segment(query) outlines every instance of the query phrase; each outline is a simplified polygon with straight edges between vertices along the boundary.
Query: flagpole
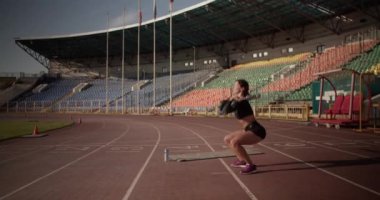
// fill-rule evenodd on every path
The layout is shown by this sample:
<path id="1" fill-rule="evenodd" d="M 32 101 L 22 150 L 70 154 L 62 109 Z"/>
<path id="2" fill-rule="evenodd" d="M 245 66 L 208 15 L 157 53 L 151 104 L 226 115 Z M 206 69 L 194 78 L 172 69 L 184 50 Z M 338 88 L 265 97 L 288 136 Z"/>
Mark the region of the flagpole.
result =
<path id="1" fill-rule="evenodd" d="M 169 68 L 170 73 L 169 78 L 170 76 L 170 85 L 169 83 L 170 91 L 170 115 L 172 115 L 172 16 L 173 4 L 173 0 L 170 0 L 170 70 Z"/>
<path id="2" fill-rule="evenodd" d="M 157 15 L 156 0 L 153 0 L 153 9 L 154 14 L 153 29 L 153 107 L 156 107 L 156 19 Z"/>
<path id="3" fill-rule="evenodd" d="M 140 114 L 140 107 L 139 103 L 140 97 L 140 89 L 139 85 L 140 77 L 140 33 L 142 17 L 141 8 L 141 0 L 138 0 L 138 4 L 139 14 L 138 19 L 139 17 L 138 34 L 138 38 L 137 61 L 137 85 L 136 83 L 137 91 L 137 100 L 136 98 L 137 106 L 137 113 Z"/>
<path id="4" fill-rule="evenodd" d="M 196 48 L 197 47 L 193 46 L 193 72 L 195 72 L 196 66 L 195 64 L 196 60 L 196 56 L 195 58 L 196 54 Z"/>
<path id="5" fill-rule="evenodd" d="M 122 39 L 122 87 L 121 91 L 122 99 L 122 114 L 126 113 L 125 112 L 125 102 L 124 96 L 125 78 L 125 68 L 124 64 L 125 56 L 125 28 L 126 22 L 125 18 L 126 10 L 124 7 L 123 20 L 123 24 Z"/>
<path id="6" fill-rule="evenodd" d="M 109 110 L 109 90 L 108 85 L 109 69 L 109 65 L 108 61 L 109 57 L 109 13 L 107 13 L 107 26 L 106 43 L 106 114 L 108 114 Z"/>

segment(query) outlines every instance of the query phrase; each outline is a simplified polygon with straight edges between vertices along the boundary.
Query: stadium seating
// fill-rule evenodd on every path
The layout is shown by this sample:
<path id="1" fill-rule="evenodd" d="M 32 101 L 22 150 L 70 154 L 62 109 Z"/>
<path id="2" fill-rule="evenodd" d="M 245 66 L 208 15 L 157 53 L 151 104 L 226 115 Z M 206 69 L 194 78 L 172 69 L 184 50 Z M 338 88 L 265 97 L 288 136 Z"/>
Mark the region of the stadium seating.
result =
<path id="1" fill-rule="evenodd" d="M 325 111 L 326 114 L 329 114 L 331 119 L 334 118 L 335 118 L 336 115 L 341 113 L 341 107 L 343 103 L 346 98 L 345 99 L 344 95 L 338 95 L 335 100 L 333 105 L 332 108 Z"/>
<path id="2" fill-rule="evenodd" d="M 271 75 L 289 66 L 293 66 L 299 64 L 300 61 L 307 59 L 310 54 L 308 53 L 302 53 L 294 56 L 278 58 L 266 61 L 261 61 L 238 65 L 230 69 L 226 70 L 219 74 L 217 78 L 210 82 L 211 83 L 206 84 L 204 88 L 227 88 L 231 87 L 235 80 L 240 79 L 245 79 L 251 84 L 251 88 L 255 88 L 260 87 L 267 84 L 270 79 L 271 81 Z"/>
<path id="3" fill-rule="evenodd" d="M 97 79 L 88 83 L 92 86 L 80 92 L 75 93 L 75 94 L 65 101 L 80 101 L 101 100 L 105 100 L 107 95 L 106 92 L 106 80 L 104 79 Z M 121 86 L 121 80 L 114 80 L 110 79 L 108 83 L 108 89 L 109 93 L 108 96 L 109 100 L 114 100 L 121 96 L 122 95 Z M 131 90 L 131 86 L 137 82 L 134 80 L 125 80 L 125 84 L 124 93 L 126 93 L 130 91 Z"/>
<path id="4" fill-rule="evenodd" d="M 230 89 L 235 81 L 238 79 L 245 79 L 249 82 L 251 89 L 255 93 L 256 88 L 259 88 L 267 84 L 271 77 L 271 75 L 276 73 L 289 66 L 294 66 L 307 59 L 310 55 L 310 53 L 302 53 L 294 56 L 284 57 L 274 59 L 266 61 L 261 61 L 238 65 L 230 69 L 225 70 L 218 74 L 218 77 L 209 82 L 202 88 L 198 88 L 174 100 L 173 105 L 176 107 L 190 107 L 192 108 L 205 106 L 210 107 L 218 105 L 220 100 L 230 95 Z M 278 94 L 272 94 L 255 101 L 255 102 L 266 103 L 270 100 L 271 101 L 280 95 Z"/>
<path id="5" fill-rule="evenodd" d="M 373 47 L 377 43 L 374 41 L 365 41 L 364 44 L 360 43 L 355 43 L 349 44 L 342 46 L 330 48 L 321 54 L 317 54 L 311 61 L 307 66 L 307 67 L 296 73 L 291 76 L 273 82 L 262 88 L 261 92 L 272 91 L 290 91 L 295 90 L 310 83 L 317 78 L 314 74 L 318 73 L 336 69 L 340 67 L 352 59 L 356 56 L 362 51 L 367 51 Z"/>
<path id="6" fill-rule="evenodd" d="M 288 101 L 310 101 L 312 98 L 312 94 L 311 85 L 307 85 L 307 86 L 301 88 L 297 90 L 291 92 L 285 99 Z"/>
<path id="7" fill-rule="evenodd" d="M 380 62 L 380 45 L 376 45 L 371 51 L 361 54 L 359 57 L 346 65 L 345 68 L 354 70 L 360 73 L 365 72 L 369 72 L 373 71 L 372 68 L 376 68 L 376 67 Z"/>
<path id="8" fill-rule="evenodd" d="M 257 61 L 243 64 L 239 64 L 235 66 L 234 65 L 234 69 L 246 68 L 246 67 L 250 68 L 259 67 L 270 66 L 277 65 L 290 64 L 295 63 L 299 61 L 307 59 L 311 54 L 312 53 L 301 53 L 294 55 L 285 57 L 281 57 L 268 60 L 261 61 Z"/>
<path id="9" fill-rule="evenodd" d="M 177 74 L 172 76 L 172 81 L 173 87 L 172 96 L 173 98 L 194 87 L 195 83 L 204 79 L 205 79 L 210 72 L 207 70 L 201 70 L 197 72 Z M 156 79 L 156 105 L 160 105 L 168 101 L 170 97 L 170 81 L 169 76 L 164 76 Z M 144 87 L 140 89 L 139 93 L 140 101 L 140 106 L 147 107 L 153 106 L 153 83 L 152 81 Z M 132 107 L 136 105 L 137 91 L 133 91 L 127 95 L 126 100 L 127 98 L 127 107 Z"/>
<path id="10" fill-rule="evenodd" d="M 374 65 L 371 69 L 370 69 L 367 71 L 376 75 L 380 75 L 380 62 L 379 60 L 379 64 Z"/>
<path id="11" fill-rule="evenodd" d="M 374 41 L 365 41 L 360 43 L 354 43 L 327 49 L 321 54 L 310 55 L 312 53 L 304 53 L 293 56 L 277 58 L 271 60 L 254 62 L 238 65 L 221 72 L 202 87 L 199 86 L 201 81 L 207 80 L 211 71 L 205 70 L 189 73 L 176 74 L 172 76 L 172 86 L 173 107 L 178 108 L 195 108 L 199 110 L 217 106 L 222 99 L 230 96 L 230 88 L 237 79 L 246 79 L 250 85 L 251 93 L 255 95 L 260 94 L 261 98 L 250 101 L 257 105 L 267 104 L 272 102 L 295 101 L 308 101 L 312 100 L 311 82 L 317 78 L 314 74 L 336 69 L 342 67 L 360 72 L 380 73 L 380 45 L 376 45 Z M 54 110 L 63 107 L 85 107 L 95 109 L 105 107 L 106 103 L 106 84 L 104 79 L 72 79 L 61 79 L 48 83 L 47 89 L 42 89 L 28 92 L 16 101 L 26 107 L 32 105 L 44 105 L 40 107 L 50 106 Z M 137 101 L 137 96 L 139 92 L 139 102 L 141 107 L 153 107 L 153 80 L 144 80 L 137 86 L 135 80 L 125 80 L 125 90 L 121 92 L 121 81 L 117 79 L 110 79 L 108 83 L 109 91 L 108 96 L 110 107 L 121 109 L 121 100 L 123 93 L 126 107 L 136 107 Z M 169 100 L 169 75 L 156 78 L 156 106 L 165 105 Z M 350 78 L 347 74 L 339 73 L 330 77 L 334 84 L 340 86 L 342 90 L 348 90 Z M 78 91 L 72 91 L 77 85 Z M 328 112 L 335 114 L 335 109 Z M 86 87 L 78 85 L 85 83 Z M 51 102 L 46 104 L 42 102 Z"/>
<path id="12" fill-rule="evenodd" d="M 173 101 L 173 106 L 176 107 L 210 107 L 218 105 L 222 99 L 226 98 L 230 96 L 230 89 L 228 88 L 211 88 L 209 89 L 197 89 L 190 91 L 190 92 L 183 95 Z"/>
<path id="13" fill-rule="evenodd" d="M 16 81 L 16 77 L 0 77 L 0 91 L 1 91 L 7 88 L 13 84 Z"/>
<path id="14" fill-rule="evenodd" d="M 39 93 L 34 93 L 30 92 L 23 96 L 25 97 L 18 100 L 19 101 L 25 101 L 29 102 L 38 101 L 55 101 L 64 96 L 70 93 L 71 93 L 72 89 L 73 88 L 82 81 L 84 81 L 81 79 L 62 79 L 53 82 L 49 84 L 47 89 Z"/>
<path id="15" fill-rule="evenodd" d="M 13 82 L 13 84 L 0 92 L 0 106 L 5 105 L 3 104 L 9 103 L 12 105 L 11 101 L 16 98 L 17 98 L 22 94 L 30 89 L 35 85 L 39 78 L 27 77 L 22 77 L 24 78 L 19 78 L 17 81 Z"/>

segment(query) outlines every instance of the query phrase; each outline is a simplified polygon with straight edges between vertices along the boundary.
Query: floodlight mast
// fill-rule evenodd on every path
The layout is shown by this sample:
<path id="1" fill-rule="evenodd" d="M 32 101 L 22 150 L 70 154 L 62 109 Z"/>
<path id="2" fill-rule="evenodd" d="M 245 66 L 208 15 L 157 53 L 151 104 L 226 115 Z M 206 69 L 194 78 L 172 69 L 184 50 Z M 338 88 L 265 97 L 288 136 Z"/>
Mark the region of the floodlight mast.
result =
<path id="1" fill-rule="evenodd" d="M 141 0 L 139 0 L 138 3 L 139 14 L 138 19 L 139 17 L 138 34 L 138 41 L 137 64 L 137 85 L 136 83 L 137 91 L 136 99 L 137 107 L 137 114 L 140 114 L 140 107 L 139 103 L 140 99 L 140 88 L 139 84 L 140 80 L 140 38 L 141 24 L 142 20 L 141 5 Z"/>
<path id="2" fill-rule="evenodd" d="M 109 88 L 108 84 L 109 70 L 109 38 L 109 13 L 107 13 L 107 26 L 106 43 L 106 85 L 106 111 L 107 115 L 109 111 Z"/>
<path id="3" fill-rule="evenodd" d="M 153 11 L 154 15 L 153 28 L 153 107 L 156 107 L 156 21 L 157 13 L 156 0 L 153 0 Z"/>
<path id="4" fill-rule="evenodd" d="M 170 66 L 169 64 L 170 68 L 169 70 L 170 72 L 170 76 L 169 74 L 170 82 L 169 86 L 170 88 L 169 87 L 170 94 L 170 105 L 169 112 L 171 116 L 172 114 L 172 18 L 173 4 L 173 0 L 170 0 Z"/>
<path id="5" fill-rule="evenodd" d="M 123 24 L 122 39 L 122 87 L 121 91 L 122 101 L 122 108 L 121 110 L 123 115 L 125 112 L 125 100 L 124 96 L 125 86 L 125 64 L 124 59 L 125 61 L 125 32 L 126 20 L 125 18 L 126 14 L 126 10 L 124 7 L 123 20 Z"/>

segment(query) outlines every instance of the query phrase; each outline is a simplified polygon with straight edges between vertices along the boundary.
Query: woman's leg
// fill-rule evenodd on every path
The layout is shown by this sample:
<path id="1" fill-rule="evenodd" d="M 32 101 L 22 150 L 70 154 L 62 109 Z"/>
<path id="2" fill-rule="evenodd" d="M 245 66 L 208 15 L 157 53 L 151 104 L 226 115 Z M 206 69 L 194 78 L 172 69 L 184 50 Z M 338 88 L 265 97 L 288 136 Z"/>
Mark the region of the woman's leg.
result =
<path id="1" fill-rule="evenodd" d="M 233 139 L 233 138 L 237 137 L 237 135 L 242 131 L 236 131 L 234 132 L 233 132 L 225 136 L 224 139 L 225 144 L 232 150 L 233 150 L 238 159 L 238 160 L 243 161 L 244 161 L 244 157 L 241 157 L 240 154 L 235 153 L 235 152 L 231 146 L 231 142 Z"/>
<path id="2" fill-rule="evenodd" d="M 247 163 L 251 165 L 253 164 L 249 156 L 246 151 L 242 146 L 242 145 L 246 145 L 255 144 L 261 141 L 262 139 L 251 132 L 239 131 L 232 133 L 228 139 L 229 139 L 229 144 L 230 148 L 234 151 L 235 155 L 240 159 L 238 160 L 243 160 Z"/>

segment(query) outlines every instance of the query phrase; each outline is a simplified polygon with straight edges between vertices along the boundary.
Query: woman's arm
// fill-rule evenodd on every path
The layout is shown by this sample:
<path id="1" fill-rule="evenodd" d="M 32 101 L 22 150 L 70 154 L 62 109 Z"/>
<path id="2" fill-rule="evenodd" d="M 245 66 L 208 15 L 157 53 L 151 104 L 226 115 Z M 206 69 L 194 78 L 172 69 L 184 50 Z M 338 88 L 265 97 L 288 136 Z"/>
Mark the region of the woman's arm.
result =
<path id="1" fill-rule="evenodd" d="M 234 100 L 222 100 L 219 107 L 219 113 L 223 115 L 225 115 L 235 111 L 237 108 L 238 101 L 233 99 Z"/>

